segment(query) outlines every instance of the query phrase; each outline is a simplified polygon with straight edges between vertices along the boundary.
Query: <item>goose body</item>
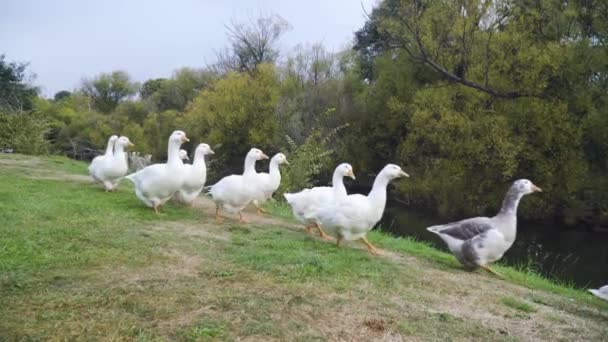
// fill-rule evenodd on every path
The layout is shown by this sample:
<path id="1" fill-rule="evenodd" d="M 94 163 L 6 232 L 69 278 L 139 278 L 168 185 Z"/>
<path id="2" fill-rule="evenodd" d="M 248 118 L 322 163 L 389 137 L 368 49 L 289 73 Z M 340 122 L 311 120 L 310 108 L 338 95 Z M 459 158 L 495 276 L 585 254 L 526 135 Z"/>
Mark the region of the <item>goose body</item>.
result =
<path id="1" fill-rule="evenodd" d="M 280 187 L 281 177 L 279 166 L 282 164 L 290 164 L 283 153 L 278 153 L 270 159 L 269 173 L 257 173 L 257 181 L 258 187 L 255 198 L 253 202 L 259 213 L 262 212 L 261 205 L 271 198 L 274 192 Z"/>
<path id="2" fill-rule="evenodd" d="M 128 165 L 127 156 L 125 152 L 125 148 L 133 145 L 127 137 L 122 136 L 115 141 L 113 154 L 109 156 L 104 156 L 104 158 L 97 162 L 93 172 L 94 178 L 99 180 L 103 185 L 106 191 L 112 191 L 116 189 L 120 181 L 128 172 Z"/>
<path id="3" fill-rule="evenodd" d="M 385 207 L 387 186 L 391 180 L 401 177 L 410 177 L 399 166 L 392 164 L 387 164 L 375 178 L 372 189 L 368 195 L 355 194 L 347 196 L 341 200 L 324 207 L 317 212 L 317 219 L 319 224 L 327 231 L 336 235 L 338 246 L 342 240 L 362 240 L 368 248 L 371 253 L 378 254 L 378 250 L 366 240 L 366 235 L 376 224 L 382 217 Z"/>
<path id="4" fill-rule="evenodd" d="M 590 289 L 589 291 L 594 295 L 606 301 L 608 301 L 608 285 L 606 285 L 598 289 Z"/>
<path id="5" fill-rule="evenodd" d="M 488 264 L 500 259 L 512 245 L 516 239 L 517 221 L 516 213 L 519 202 L 524 195 L 542 190 L 528 180 L 522 179 L 514 182 L 504 198 L 502 207 L 497 215 L 493 217 L 477 217 L 451 223 L 426 228 L 436 234 L 447 244 L 448 248 L 465 268 L 472 270 L 481 267 L 496 273 L 488 268 Z"/>
<path id="6" fill-rule="evenodd" d="M 221 222 L 220 213 L 222 209 L 231 213 L 238 213 L 240 222 L 244 222 L 241 212 L 249 203 L 255 199 L 257 188 L 257 173 L 255 169 L 256 160 L 267 159 L 269 158 L 260 150 L 256 148 L 252 148 L 248 153 L 245 159 L 244 171 L 242 175 L 231 175 L 223 178 L 218 182 L 212 186 L 209 192 L 211 195 L 216 205 L 216 221 Z"/>
<path id="7" fill-rule="evenodd" d="M 215 154 L 208 144 L 199 144 L 195 151 L 192 164 L 184 164 L 184 179 L 180 190 L 173 195 L 173 199 L 175 202 L 192 205 L 194 201 L 198 196 L 204 187 L 206 180 L 206 173 L 205 155 L 210 154 Z"/>
<path id="8" fill-rule="evenodd" d="M 180 145 L 189 140 L 183 131 L 174 131 L 169 139 L 168 146 L 168 159 L 166 164 L 153 164 L 125 177 L 134 183 L 136 196 L 147 206 L 154 208 L 155 212 L 158 213 L 158 208 L 171 198 L 175 192 L 179 191 L 183 183 L 184 177 L 184 165 L 179 155 Z"/>
<path id="9" fill-rule="evenodd" d="M 89 173 L 95 182 L 103 182 L 99 177 L 100 166 L 103 162 L 103 161 L 112 157 L 114 153 L 114 147 L 115 143 L 118 138 L 116 135 L 112 135 L 108 140 L 105 152 L 103 155 L 96 156 L 92 161 L 88 168 Z"/>
<path id="10" fill-rule="evenodd" d="M 317 225 L 317 211 L 322 208 L 330 204 L 341 200 L 347 196 L 347 192 L 342 179 L 346 176 L 355 179 L 352 166 L 347 163 L 342 163 L 336 167 L 332 176 L 332 187 L 325 186 L 315 187 L 309 189 L 305 189 L 297 193 L 285 193 L 284 196 L 289 205 L 291 206 L 294 217 L 306 226 L 307 233 L 313 226 L 317 227 L 321 236 L 326 236 L 322 228 Z"/>

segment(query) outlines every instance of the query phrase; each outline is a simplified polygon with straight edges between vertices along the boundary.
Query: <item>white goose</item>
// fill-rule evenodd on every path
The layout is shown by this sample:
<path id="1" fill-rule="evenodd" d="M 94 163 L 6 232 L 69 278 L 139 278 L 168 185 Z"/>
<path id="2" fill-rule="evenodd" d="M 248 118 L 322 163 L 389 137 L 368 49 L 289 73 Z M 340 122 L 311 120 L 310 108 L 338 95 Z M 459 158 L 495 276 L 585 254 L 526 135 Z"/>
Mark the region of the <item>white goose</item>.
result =
<path id="1" fill-rule="evenodd" d="M 187 160 L 189 160 L 188 154 L 186 150 L 182 149 L 180 149 L 179 152 L 179 157 L 182 161 Z"/>
<path id="2" fill-rule="evenodd" d="M 521 179 L 514 182 L 508 191 L 503 201 L 502 207 L 497 215 L 493 217 L 477 217 L 451 223 L 426 228 L 436 234 L 445 242 L 450 250 L 464 267 L 470 270 L 480 267 L 494 274 L 499 275 L 487 265 L 500 259 L 503 255 L 512 245 L 516 238 L 517 222 L 516 214 L 519 202 L 524 195 L 543 191 L 527 179 Z"/>
<path id="3" fill-rule="evenodd" d="M 177 130 L 172 133 L 168 141 L 168 159 L 166 164 L 153 164 L 125 177 L 135 184 L 135 192 L 138 198 L 146 205 L 153 208 L 156 213 L 159 214 L 159 207 L 172 197 L 182 186 L 184 177 L 183 172 L 184 166 L 182 161 L 179 156 L 180 144 L 190 141 L 184 132 Z"/>
<path id="4" fill-rule="evenodd" d="M 352 166 L 347 163 L 341 163 L 335 169 L 332 178 L 332 186 L 315 187 L 311 189 L 305 189 L 297 193 L 285 193 L 284 196 L 289 205 L 292 207 L 292 211 L 296 219 L 304 224 L 307 232 L 310 233 L 313 227 L 317 228 L 320 236 L 329 239 L 330 238 L 317 223 L 316 215 L 318 210 L 332 203 L 338 202 L 347 196 L 347 192 L 343 180 L 345 176 L 355 179 Z"/>
<path id="5" fill-rule="evenodd" d="M 252 148 L 246 156 L 245 160 L 244 171 L 242 175 L 231 175 L 223 178 L 210 188 L 210 193 L 216 205 L 216 212 L 215 216 L 216 222 L 221 223 L 220 208 L 232 213 L 238 213 L 239 217 L 239 222 L 245 223 L 241 212 L 255 197 L 257 186 L 257 173 L 255 169 L 255 165 L 256 161 L 269 158 L 262 151 L 256 148 Z"/>
<path id="6" fill-rule="evenodd" d="M 608 285 L 606 285 L 598 289 L 589 289 L 590 292 L 594 295 L 606 301 L 608 301 Z"/>
<path id="7" fill-rule="evenodd" d="M 281 180 L 281 176 L 279 168 L 279 164 L 289 164 L 286 157 L 283 153 L 278 153 L 270 159 L 269 173 L 257 173 L 258 181 L 258 190 L 255 198 L 253 201 L 259 215 L 260 213 L 265 211 L 261 207 L 261 205 L 271 198 L 274 192 L 279 188 Z"/>
<path id="8" fill-rule="evenodd" d="M 337 237 L 337 244 L 339 247 L 342 240 L 356 240 L 360 239 L 367 247 L 370 253 L 379 255 L 380 251 L 376 248 L 367 240 L 366 235 L 382 217 L 385 208 L 387 193 L 387 186 L 391 180 L 401 177 L 410 177 L 399 166 L 392 164 L 387 164 L 375 178 L 372 189 L 367 196 L 356 194 L 350 195 L 343 199 L 318 211 L 317 215 L 318 223 L 326 229 L 335 233 Z"/>
<path id="9" fill-rule="evenodd" d="M 226 176 L 212 186 L 209 192 L 213 198 L 215 205 L 215 222 L 222 222 L 220 215 L 220 208 L 232 213 L 239 213 L 239 222 L 246 223 L 241 212 L 255 197 L 257 186 L 257 173 L 255 170 L 255 161 L 269 158 L 261 150 L 253 147 L 247 154 L 245 158 L 245 167 L 242 175 L 234 175 Z"/>
<path id="10" fill-rule="evenodd" d="M 95 157 L 92 161 L 88 168 L 89 173 L 95 182 L 102 182 L 102 180 L 97 177 L 97 173 L 99 169 L 100 164 L 102 164 L 103 160 L 110 158 L 113 156 L 114 145 L 119 136 L 113 135 L 108 139 L 106 150 L 104 154 Z"/>
<path id="11" fill-rule="evenodd" d="M 129 146 L 134 146 L 130 141 L 128 137 L 122 136 L 117 139 L 114 145 L 114 152 L 112 156 L 103 159 L 96 168 L 95 177 L 101 181 L 106 191 L 112 191 L 118 188 L 119 181 L 128 173 L 128 163 L 125 148 Z"/>
<path id="12" fill-rule="evenodd" d="M 214 154 L 214 152 L 209 145 L 204 143 L 198 145 L 195 151 L 192 165 L 188 164 L 184 164 L 184 182 L 180 190 L 173 195 L 173 200 L 178 203 L 193 205 L 194 201 L 198 196 L 202 190 L 206 181 L 206 172 L 205 155 L 210 154 Z"/>

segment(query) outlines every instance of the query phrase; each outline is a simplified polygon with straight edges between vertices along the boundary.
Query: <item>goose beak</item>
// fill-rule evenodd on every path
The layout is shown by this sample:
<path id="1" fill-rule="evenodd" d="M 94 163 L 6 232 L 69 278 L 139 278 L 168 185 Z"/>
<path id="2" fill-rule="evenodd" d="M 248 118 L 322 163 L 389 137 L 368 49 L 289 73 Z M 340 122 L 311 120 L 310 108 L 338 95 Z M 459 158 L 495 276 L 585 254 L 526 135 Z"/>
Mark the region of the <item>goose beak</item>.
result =
<path id="1" fill-rule="evenodd" d="M 127 146 L 132 147 L 134 147 L 136 145 L 134 144 L 133 143 L 129 141 L 127 145 Z"/>
<path id="2" fill-rule="evenodd" d="M 401 171 L 399 175 L 401 176 L 399 177 L 408 177 L 408 178 L 410 177 L 409 174 L 405 173 L 407 172 Z"/>
<path id="3" fill-rule="evenodd" d="M 346 175 L 354 180 L 356 180 L 356 178 L 353 171 L 351 170 L 349 170 Z"/>
<path id="4" fill-rule="evenodd" d="M 269 158 L 266 154 L 262 153 L 261 156 L 261 160 L 265 159 L 269 159 Z"/>
<path id="5" fill-rule="evenodd" d="M 209 149 L 209 154 L 215 154 L 215 152 L 211 149 Z"/>
<path id="6" fill-rule="evenodd" d="M 284 163 L 288 165 L 290 165 L 290 164 L 286 158 Z"/>
<path id="7" fill-rule="evenodd" d="M 191 141 L 184 135 L 181 139 L 181 142 L 184 143 Z"/>
<path id="8" fill-rule="evenodd" d="M 542 192 L 542 189 L 536 186 L 537 185 L 532 185 L 532 191 L 535 192 Z"/>

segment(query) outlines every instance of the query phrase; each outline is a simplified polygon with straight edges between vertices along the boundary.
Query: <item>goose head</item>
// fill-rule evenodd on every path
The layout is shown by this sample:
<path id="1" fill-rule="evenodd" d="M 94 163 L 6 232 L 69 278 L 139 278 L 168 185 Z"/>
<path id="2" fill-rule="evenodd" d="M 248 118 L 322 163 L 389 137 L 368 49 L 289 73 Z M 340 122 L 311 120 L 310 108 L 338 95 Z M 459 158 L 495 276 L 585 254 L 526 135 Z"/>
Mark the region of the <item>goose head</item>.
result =
<path id="1" fill-rule="evenodd" d="M 182 144 L 191 141 L 187 138 L 186 133 L 180 130 L 177 130 L 173 132 L 169 138 L 169 140 L 172 144 L 173 143 L 180 145 Z"/>
<path id="2" fill-rule="evenodd" d="M 272 164 L 273 162 L 276 163 L 277 165 L 284 164 L 288 164 L 289 166 L 289 163 L 286 157 L 283 153 L 277 153 L 272 157 L 271 162 Z"/>
<path id="3" fill-rule="evenodd" d="M 130 147 L 135 146 L 129 139 L 129 138 L 125 136 L 120 136 L 122 137 L 118 138 L 115 144 L 124 147 Z"/>
<path id="4" fill-rule="evenodd" d="M 530 194 L 536 192 L 542 192 L 542 189 L 533 184 L 530 180 L 524 179 L 520 179 L 515 181 L 511 187 L 513 190 L 522 195 L 525 195 Z"/>
<path id="5" fill-rule="evenodd" d="M 186 150 L 182 149 L 180 149 L 179 154 L 179 158 L 182 160 L 189 160 L 189 158 Z"/>
<path id="6" fill-rule="evenodd" d="M 353 171 L 353 167 L 348 163 L 343 163 L 339 165 L 338 165 L 333 173 L 337 174 L 336 173 L 342 176 L 343 177 L 349 177 L 353 179 L 357 179 L 356 178 Z"/>
<path id="7" fill-rule="evenodd" d="M 208 144 L 202 143 L 198 145 L 195 151 L 195 155 L 200 156 L 202 156 L 210 154 L 215 154 L 215 153 Z"/>
<path id="8" fill-rule="evenodd" d="M 110 136 L 110 137 L 108 141 L 109 143 L 113 143 L 116 142 L 117 138 L 118 140 L 118 136 L 117 135 L 114 135 Z"/>
<path id="9" fill-rule="evenodd" d="M 400 166 L 393 164 L 387 164 L 381 171 L 379 175 L 385 178 L 390 181 L 391 180 L 398 178 L 405 177 L 410 177 L 407 173 L 402 170 Z"/>
<path id="10" fill-rule="evenodd" d="M 269 157 L 265 154 L 262 151 L 262 150 L 256 148 L 252 148 L 248 153 L 246 159 L 254 160 L 256 161 L 265 159 L 269 159 Z"/>

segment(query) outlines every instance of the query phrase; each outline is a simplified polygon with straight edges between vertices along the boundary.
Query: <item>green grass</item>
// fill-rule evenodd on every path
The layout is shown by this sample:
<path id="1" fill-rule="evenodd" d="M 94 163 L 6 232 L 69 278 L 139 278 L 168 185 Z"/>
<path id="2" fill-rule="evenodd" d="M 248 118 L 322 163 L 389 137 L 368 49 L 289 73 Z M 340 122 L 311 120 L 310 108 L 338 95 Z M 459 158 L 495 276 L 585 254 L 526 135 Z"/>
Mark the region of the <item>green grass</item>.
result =
<path id="1" fill-rule="evenodd" d="M 525 302 L 512 297 L 504 297 L 501 299 L 501 303 L 508 307 L 515 309 L 522 312 L 528 313 L 532 313 L 537 311 L 532 305 Z"/>
<path id="2" fill-rule="evenodd" d="M 293 220 L 293 216 L 291 208 L 285 201 L 279 200 L 271 199 L 264 204 L 264 209 L 270 214 L 276 217 L 279 217 L 288 220 Z"/>
<path id="3" fill-rule="evenodd" d="M 603 309 L 608 309 L 608 304 L 594 299 L 586 290 L 577 288 L 571 284 L 559 282 L 555 280 L 549 279 L 529 269 L 507 266 L 498 264 L 492 266 L 504 279 L 515 284 L 521 285 L 530 289 L 541 290 L 549 292 L 580 301 L 593 306 Z M 432 260 L 437 266 L 443 269 L 462 269 L 462 267 L 452 255 L 434 248 L 430 244 L 423 241 L 419 241 L 411 237 L 396 237 L 388 233 L 382 232 L 380 228 L 368 233 L 370 240 L 377 242 L 385 248 L 395 251 L 418 256 L 428 260 Z"/>
<path id="4" fill-rule="evenodd" d="M 36 179 L 36 175 L 55 173 L 86 174 L 86 164 L 59 157 L 34 158 L 16 155 L 0 156 L 0 162 L 9 159 L 18 163 L 0 168 L 0 315 L 1 340 L 69 340 L 73 339 L 160 340 L 192 341 L 197 340 L 276 339 L 281 340 L 378 339 L 387 334 L 400 334 L 404 339 L 431 340 L 471 339 L 484 340 L 513 340 L 490 324 L 459 316 L 451 310 L 444 299 L 463 296 L 471 302 L 467 272 L 463 271 L 451 255 L 409 238 L 396 238 L 378 231 L 369 233 L 369 239 L 381 248 L 415 258 L 406 262 L 371 256 L 351 243 L 341 248 L 284 225 L 292 225 L 290 208 L 282 202 L 270 201 L 265 206 L 273 216 L 290 219 L 267 225 L 241 225 L 229 220 L 223 225 L 215 225 L 209 212 L 167 204 L 159 217 L 139 202 L 128 182 L 123 182 L 118 192 L 106 193 L 96 186 L 68 178 Z M 510 281 L 536 290 L 522 297 L 506 292 L 499 297 L 474 297 L 483 303 L 471 309 L 486 310 L 486 305 L 507 318 L 513 309 L 532 315 L 546 324 L 564 325 L 570 321 L 554 318 L 569 315 L 587 320 L 596 339 L 606 338 L 608 317 L 602 313 L 608 306 L 580 290 L 553 283 L 535 274 L 501 266 L 496 269 Z M 541 312 L 525 310 L 541 306 L 559 312 L 544 321 Z M 486 274 L 481 283 L 502 284 L 495 278 Z M 448 274 L 449 283 L 436 277 Z"/>

